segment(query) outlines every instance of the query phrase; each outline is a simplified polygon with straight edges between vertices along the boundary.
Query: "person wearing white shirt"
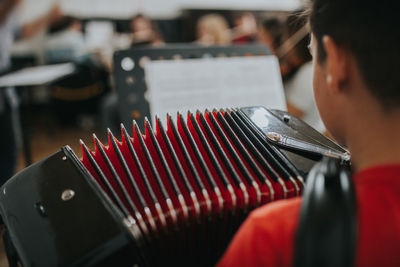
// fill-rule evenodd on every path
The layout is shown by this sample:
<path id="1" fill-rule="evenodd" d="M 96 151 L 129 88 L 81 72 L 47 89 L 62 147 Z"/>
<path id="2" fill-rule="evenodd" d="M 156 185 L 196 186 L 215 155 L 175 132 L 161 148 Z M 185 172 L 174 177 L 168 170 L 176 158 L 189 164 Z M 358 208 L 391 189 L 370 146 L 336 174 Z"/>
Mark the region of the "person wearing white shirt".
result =
<path id="1" fill-rule="evenodd" d="M 56 6 L 52 9 L 44 16 L 24 25 L 17 25 L 14 11 L 22 0 L 0 0 L 0 75 L 5 74 L 11 70 L 10 50 L 13 44 L 14 39 L 24 39 L 32 37 L 40 30 L 56 20 L 61 16 L 60 8 Z M 6 182 L 14 173 L 16 165 L 17 152 L 18 148 L 19 124 L 18 113 L 19 107 L 19 101 L 14 88 L 10 87 L 6 88 L 0 88 L 0 123 L 1 127 L 0 136 L 0 186 Z"/>

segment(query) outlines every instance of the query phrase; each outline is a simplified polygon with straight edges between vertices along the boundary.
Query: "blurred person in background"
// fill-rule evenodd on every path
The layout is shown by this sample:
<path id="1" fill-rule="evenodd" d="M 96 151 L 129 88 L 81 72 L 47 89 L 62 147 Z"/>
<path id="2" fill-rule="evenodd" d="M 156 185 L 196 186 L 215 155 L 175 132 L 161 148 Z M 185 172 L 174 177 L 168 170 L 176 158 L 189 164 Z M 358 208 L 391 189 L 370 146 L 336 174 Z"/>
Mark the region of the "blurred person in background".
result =
<path id="1" fill-rule="evenodd" d="M 143 45 L 152 45 L 154 46 L 163 45 L 164 43 L 163 37 L 156 23 L 149 18 L 141 14 L 138 14 L 132 19 L 130 24 L 132 33 L 132 46 Z"/>
<path id="2" fill-rule="evenodd" d="M 283 38 L 286 40 L 278 50 L 277 54 L 280 58 L 281 72 L 283 79 L 286 98 L 287 102 L 288 112 L 303 120 L 321 133 L 325 133 L 325 128 L 318 111 L 313 94 L 312 79 L 313 75 L 312 66 L 312 58 L 309 51 L 308 46 L 310 38 L 306 24 L 306 18 L 299 16 L 302 11 L 296 11 L 288 16 L 284 24 Z"/>
<path id="3" fill-rule="evenodd" d="M 54 22 L 58 20 L 61 16 L 60 8 L 56 6 L 49 11 L 46 15 L 22 26 L 18 26 L 15 15 L 15 9 L 22 0 L 0 0 L 0 75 L 5 74 L 11 70 L 10 50 L 13 43 L 14 39 L 27 39 L 32 37 L 42 29 Z M 15 170 L 19 139 L 19 128 L 18 109 L 19 101 L 14 88 L 0 88 L 0 123 L 1 127 L 0 136 L 0 185 L 4 184 L 14 173 Z"/>
<path id="4" fill-rule="evenodd" d="M 257 20 L 254 14 L 250 12 L 245 12 L 235 15 L 234 16 L 234 27 L 232 30 L 232 42 L 235 44 L 246 44 L 255 42 L 257 39 L 257 31 L 258 27 L 257 24 Z"/>
<path id="5" fill-rule="evenodd" d="M 269 18 L 267 18 L 262 21 L 258 29 L 258 41 L 268 46 L 272 53 L 272 54 L 277 55 L 277 51 L 280 46 L 282 42 L 282 38 L 283 32 L 284 27 L 282 22 L 280 19 L 273 17 Z"/>
<path id="6" fill-rule="evenodd" d="M 197 39 L 195 42 L 203 45 L 227 45 L 231 44 L 232 38 L 231 33 L 228 22 L 222 15 L 216 14 L 208 14 L 199 18 L 196 25 L 197 31 L 196 33 Z"/>
<path id="7" fill-rule="evenodd" d="M 79 57 L 83 55 L 87 52 L 84 35 L 82 29 L 82 24 L 79 19 L 69 16 L 65 16 L 60 19 L 51 25 L 47 33 L 45 45 L 46 57 L 46 61 L 49 63 L 53 63 L 64 62 L 74 60 Z"/>

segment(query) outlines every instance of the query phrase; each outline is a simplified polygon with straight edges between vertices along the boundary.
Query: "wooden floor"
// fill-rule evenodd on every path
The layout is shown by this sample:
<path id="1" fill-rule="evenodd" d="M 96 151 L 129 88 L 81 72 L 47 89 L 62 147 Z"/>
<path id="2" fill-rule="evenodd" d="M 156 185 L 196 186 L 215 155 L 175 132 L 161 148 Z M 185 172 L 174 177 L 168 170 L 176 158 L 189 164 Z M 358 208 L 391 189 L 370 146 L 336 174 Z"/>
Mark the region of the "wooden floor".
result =
<path id="1" fill-rule="evenodd" d="M 30 140 L 30 146 L 32 153 L 32 159 L 34 163 L 56 152 L 65 145 L 69 145 L 80 158 L 81 156 L 81 151 L 79 141 L 81 139 L 91 148 L 93 147 L 92 134 L 95 133 L 103 141 L 105 137 L 106 130 L 105 129 L 100 132 L 96 127 L 84 125 L 72 124 L 67 125 L 60 123 L 57 119 L 47 114 L 40 113 L 29 117 L 33 118 L 30 123 L 26 125 L 24 130 L 29 132 Z M 8 266 L 8 264 L 4 250 L 3 243 L 0 236 L 0 267 Z M 22 150 L 19 154 L 16 173 L 26 167 L 24 154 Z"/>

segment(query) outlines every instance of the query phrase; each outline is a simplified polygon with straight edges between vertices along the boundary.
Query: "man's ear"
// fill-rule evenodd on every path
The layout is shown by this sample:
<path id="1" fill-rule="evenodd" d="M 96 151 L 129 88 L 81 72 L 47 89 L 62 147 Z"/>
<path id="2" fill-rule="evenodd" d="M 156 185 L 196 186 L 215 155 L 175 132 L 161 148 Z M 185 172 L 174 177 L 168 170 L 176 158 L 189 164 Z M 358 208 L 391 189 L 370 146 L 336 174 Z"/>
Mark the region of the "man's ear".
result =
<path id="1" fill-rule="evenodd" d="M 329 35 L 324 35 L 322 40 L 323 45 L 326 52 L 326 75 L 327 83 L 330 88 L 334 90 L 334 92 L 338 92 L 344 89 L 344 85 L 348 82 L 349 68 L 349 55 L 347 49 L 335 43 L 333 39 Z"/>

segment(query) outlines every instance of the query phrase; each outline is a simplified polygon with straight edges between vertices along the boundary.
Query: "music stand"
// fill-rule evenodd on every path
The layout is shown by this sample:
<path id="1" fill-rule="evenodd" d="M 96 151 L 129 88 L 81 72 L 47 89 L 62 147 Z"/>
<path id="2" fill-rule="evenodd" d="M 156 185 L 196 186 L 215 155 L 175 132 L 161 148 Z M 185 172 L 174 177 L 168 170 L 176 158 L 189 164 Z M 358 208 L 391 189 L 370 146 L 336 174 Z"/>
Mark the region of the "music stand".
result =
<path id="1" fill-rule="evenodd" d="M 229 57 L 260 56 L 270 55 L 270 51 L 265 45 L 248 45 L 216 46 L 207 46 L 207 47 L 191 44 L 176 44 L 158 48 L 152 47 L 134 48 L 126 50 L 117 51 L 114 55 L 114 70 L 116 89 L 118 96 L 118 102 L 120 117 L 121 121 L 127 126 L 132 124 L 132 120 L 136 120 L 142 128 L 145 117 L 150 117 L 150 111 L 149 104 L 145 97 L 147 86 L 145 80 L 144 64 L 150 60 L 168 60 L 181 59 Z"/>

